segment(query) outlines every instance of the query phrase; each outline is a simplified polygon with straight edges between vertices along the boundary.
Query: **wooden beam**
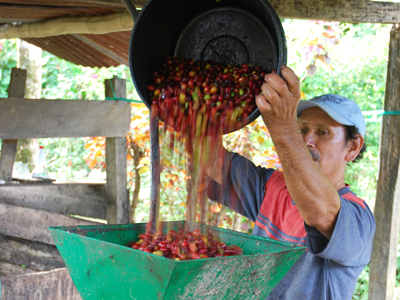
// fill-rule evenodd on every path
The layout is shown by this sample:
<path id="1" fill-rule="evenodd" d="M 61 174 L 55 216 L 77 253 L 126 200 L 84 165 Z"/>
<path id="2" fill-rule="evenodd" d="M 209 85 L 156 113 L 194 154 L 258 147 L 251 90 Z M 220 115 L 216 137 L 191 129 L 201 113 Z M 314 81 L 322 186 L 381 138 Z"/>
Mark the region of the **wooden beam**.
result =
<path id="1" fill-rule="evenodd" d="M 13 166 L 15 161 L 15 157 L 17 150 L 17 144 L 18 140 L 14 136 L 9 139 L 4 139 L 2 143 L 0 161 L 0 180 L 12 181 L 12 176 Z M 26 83 L 27 71 L 22 69 L 12 68 L 11 77 L 9 86 L 8 97 L 11 98 L 17 97 L 19 98 L 23 98 L 25 94 L 25 87 Z"/>
<path id="2" fill-rule="evenodd" d="M 1 290 L 1 299 L 8 299 L 10 300 L 15 299 L 38 300 L 82 300 L 66 268 L 61 268 L 52 271 L 26 274 L 27 275 L 11 276 L 5 276 L 0 278 Z"/>
<path id="3" fill-rule="evenodd" d="M 10 205 L 2 204 L 0 202 L 0 234 L 6 235 L 39 242 L 47 244 L 54 245 L 54 242 L 47 227 L 60 226 L 94 225 L 99 223 L 86 221 L 58 214 Z"/>
<path id="4" fill-rule="evenodd" d="M 29 269 L 37 271 L 48 271 L 52 269 L 66 267 L 56 247 L 41 243 L 25 240 L 3 235 L 0 235 L 0 261 L 1 261 L 17 265 L 22 265 Z"/>
<path id="5" fill-rule="evenodd" d="M 126 158 L 127 154 L 127 146 L 125 137 L 117 138 L 110 138 L 106 137 L 106 161 L 107 183 L 106 187 L 108 203 L 107 220 L 109 224 L 123 224 L 129 222 L 129 195 L 127 189 L 126 174 L 127 166 L 127 162 Z M 105 81 L 105 96 L 107 97 L 126 98 L 126 83 L 125 81 L 114 76 L 112 79 Z"/>
<path id="6" fill-rule="evenodd" d="M 288 0 L 284 1 L 280 0 L 269 0 L 269 2 L 276 11 L 280 18 L 295 19 L 306 19 L 317 20 L 334 21 L 354 23 L 400 23 L 400 3 L 352 0 L 347 1 L 329 0 Z"/>
<path id="7" fill-rule="evenodd" d="M 391 24 L 400 23 L 400 3 L 369 1 L 352 0 L 348 1 L 326 0 L 269 0 L 270 3 L 276 11 L 280 18 L 295 19 L 304 19 L 334 21 L 354 23 L 386 23 Z M 52 36 L 64 34 L 103 34 L 113 32 L 131 30 L 133 27 L 133 21 L 128 12 L 124 12 L 106 16 L 84 17 L 70 17 L 56 18 L 52 20 L 40 22 L 34 22 L 17 26 L 11 26 L 8 24 L 0 28 L 0 39 L 23 38 L 36 38 Z M 143 7 L 147 0 L 137 0 L 135 3 L 137 8 Z M 99 4 L 103 1 L 95 1 L 91 4 Z"/>
<path id="8" fill-rule="evenodd" d="M 115 137 L 121 137 L 126 135 L 129 131 L 131 106 L 128 102 L 120 101 L 99 101 L 77 100 L 38 100 L 16 99 L 0 99 L 0 139 L 18 139 L 41 138 L 68 137 L 102 136 Z"/>
<path id="9" fill-rule="evenodd" d="M 394 294 L 397 258 L 397 248 L 399 235 L 400 221 L 400 133 L 400 115 L 384 115 L 382 122 L 382 129 L 380 145 L 380 165 L 375 208 L 374 213 L 376 224 L 376 231 L 373 246 L 373 251 L 370 264 L 369 295 L 369 300 L 394 299 Z M 387 112 L 400 110 L 400 25 L 396 24 L 392 28 L 390 36 L 388 68 L 385 98 L 384 109 Z"/>
<path id="10" fill-rule="evenodd" d="M 107 197 L 105 184 L 95 184 L 91 185 L 81 184 L 8 184 L 4 185 L 0 185 L 0 203 L 47 211 L 66 215 L 71 214 L 100 219 L 106 220 L 107 216 Z"/>

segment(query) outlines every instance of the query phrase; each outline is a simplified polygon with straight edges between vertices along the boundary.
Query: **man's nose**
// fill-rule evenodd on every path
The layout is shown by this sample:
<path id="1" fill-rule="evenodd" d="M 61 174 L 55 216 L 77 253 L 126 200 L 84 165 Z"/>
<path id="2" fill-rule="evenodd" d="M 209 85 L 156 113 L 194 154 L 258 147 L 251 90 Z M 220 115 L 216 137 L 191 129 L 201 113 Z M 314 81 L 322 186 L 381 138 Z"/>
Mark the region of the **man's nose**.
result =
<path id="1" fill-rule="evenodd" d="M 315 134 L 311 131 L 309 131 L 305 134 L 303 134 L 303 139 L 306 145 L 306 146 L 310 147 L 314 147 L 315 145 Z"/>

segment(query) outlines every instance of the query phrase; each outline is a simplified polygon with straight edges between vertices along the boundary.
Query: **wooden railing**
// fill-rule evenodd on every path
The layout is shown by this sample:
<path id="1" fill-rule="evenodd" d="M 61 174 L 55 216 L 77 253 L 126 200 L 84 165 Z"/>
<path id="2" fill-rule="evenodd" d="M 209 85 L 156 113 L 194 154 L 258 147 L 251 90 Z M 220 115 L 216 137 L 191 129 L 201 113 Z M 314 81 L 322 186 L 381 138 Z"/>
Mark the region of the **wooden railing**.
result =
<path id="1" fill-rule="evenodd" d="M 129 223 L 129 196 L 126 185 L 126 135 L 129 131 L 131 116 L 131 107 L 129 103 L 120 101 L 54 100 L 31 100 L 22 98 L 25 87 L 26 70 L 13 69 L 11 79 L 8 99 L 0 98 L 0 138 L 2 142 L 0 161 L 0 179 L 7 182 L 0 185 L 0 261 L 1 299 L 31 299 L 29 295 L 39 295 L 34 299 L 61 299 L 65 300 L 80 299 L 50 235 L 48 228 L 53 226 L 88 225 L 97 223 L 69 216 L 74 215 L 106 220 L 108 224 Z M 39 183 L 16 184 L 11 180 L 18 139 L 87 137 L 90 136 L 106 136 L 106 167 L 107 179 L 106 184 L 91 184 L 77 183 L 65 184 Z M 114 77 L 112 86 L 119 87 L 115 91 L 120 98 L 125 98 L 125 87 Z M 106 84 L 106 95 L 110 86 Z"/>

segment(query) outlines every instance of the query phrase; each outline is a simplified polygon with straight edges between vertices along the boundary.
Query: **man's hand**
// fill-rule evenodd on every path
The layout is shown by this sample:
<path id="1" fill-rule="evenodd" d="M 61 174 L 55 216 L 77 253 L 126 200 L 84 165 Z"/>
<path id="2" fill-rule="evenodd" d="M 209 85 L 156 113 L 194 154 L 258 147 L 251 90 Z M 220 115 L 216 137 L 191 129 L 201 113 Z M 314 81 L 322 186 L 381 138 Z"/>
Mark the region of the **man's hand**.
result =
<path id="1" fill-rule="evenodd" d="M 288 125 L 292 127 L 297 123 L 297 115 L 296 111 L 298 102 L 300 98 L 300 87 L 299 80 L 295 73 L 289 68 L 282 65 L 281 72 L 284 79 L 283 79 L 275 73 L 265 75 L 265 82 L 261 89 L 263 94 L 256 96 L 256 104 L 260 111 L 262 117 L 269 130 L 273 130 L 275 127 L 281 130 Z"/>

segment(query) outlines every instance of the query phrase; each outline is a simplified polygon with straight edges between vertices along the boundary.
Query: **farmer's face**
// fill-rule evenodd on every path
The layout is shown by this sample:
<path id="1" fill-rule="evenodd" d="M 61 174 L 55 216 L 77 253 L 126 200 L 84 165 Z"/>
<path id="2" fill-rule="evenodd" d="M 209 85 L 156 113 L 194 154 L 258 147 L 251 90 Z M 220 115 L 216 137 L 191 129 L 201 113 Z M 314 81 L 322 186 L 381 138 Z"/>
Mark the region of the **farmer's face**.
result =
<path id="1" fill-rule="evenodd" d="M 319 108 L 313 107 L 303 111 L 299 118 L 298 125 L 304 141 L 311 155 L 313 160 L 316 164 L 331 181 L 338 179 L 344 176 L 344 170 L 347 162 L 346 157 L 349 151 L 349 147 L 346 142 L 346 137 L 347 131 L 345 126 L 333 120 L 329 115 Z"/>

